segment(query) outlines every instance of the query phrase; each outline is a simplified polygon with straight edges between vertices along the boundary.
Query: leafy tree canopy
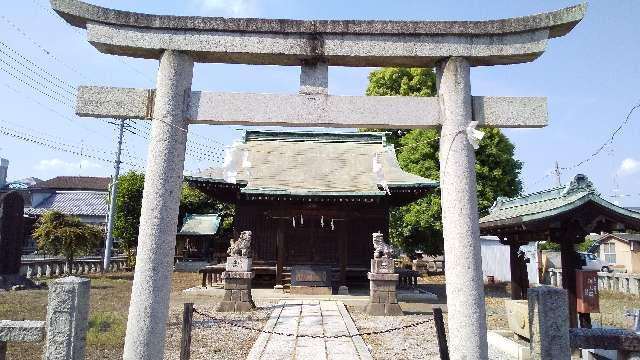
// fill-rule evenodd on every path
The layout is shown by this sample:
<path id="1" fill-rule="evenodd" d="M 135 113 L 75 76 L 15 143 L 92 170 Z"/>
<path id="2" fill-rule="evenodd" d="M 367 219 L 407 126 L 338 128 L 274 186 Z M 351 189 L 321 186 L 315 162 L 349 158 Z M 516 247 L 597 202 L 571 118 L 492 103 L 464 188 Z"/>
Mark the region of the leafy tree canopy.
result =
<path id="1" fill-rule="evenodd" d="M 480 142 L 480 147 L 476 152 L 476 165 L 479 211 L 484 215 L 498 196 L 512 197 L 520 193 L 523 188 L 519 176 L 523 164 L 514 158 L 514 145 L 498 129 L 492 128 L 481 129 L 485 135 Z M 390 240 L 410 254 L 417 250 L 422 250 L 429 254 L 441 254 L 443 250 L 440 193 L 433 193 L 411 204 L 392 210 L 390 221 Z M 390 132 L 387 140 L 394 145 L 400 166 L 405 170 L 414 174 L 435 180 L 439 180 L 439 129 L 415 129 L 413 130 L 381 130 Z M 369 84 L 365 94 L 372 96 L 433 96 L 437 95 L 435 77 L 432 69 L 404 68 L 382 68 L 369 74 Z"/>
<path id="2" fill-rule="evenodd" d="M 48 254 L 64 256 L 68 263 L 72 262 L 77 256 L 91 254 L 99 247 L 104 238 L 104 232 L 102 228 L 97 226 L 83 223 L 78 218 L 65 215 L 57 211 L 47 211 L 37 220 L 33 234 L 33 237 L 37 240 L 38 248 Z"/>
<path id="3" fill-rule="evenodd" d="M 137 243 L 144 185 L 144 174 L 131 171 L 118 178 L 118 190 L 116 202 L 114 229 L 114 236 L 118 241 L 120 249 L 128 254 L 137 246 Z M 208 213 L 215 212 L 219 214 L 223 217 L 223 221 L 221 225 L 221 231 L 229 231 L 231 227 L 231 221 L 233 214 L 233 208 L 215 201 L 199 190 L 183 182 L 181 193 L 179 219 L 179 227 L 186 213 Z"/>

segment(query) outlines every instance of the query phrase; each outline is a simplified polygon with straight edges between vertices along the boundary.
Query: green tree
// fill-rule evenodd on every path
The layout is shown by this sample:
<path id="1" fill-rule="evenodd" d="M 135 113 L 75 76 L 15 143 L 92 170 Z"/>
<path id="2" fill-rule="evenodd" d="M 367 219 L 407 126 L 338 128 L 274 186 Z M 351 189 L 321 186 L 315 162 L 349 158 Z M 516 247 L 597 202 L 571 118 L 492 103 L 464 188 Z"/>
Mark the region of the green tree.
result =
<path id="1" fill-rule="evenodd" d="M 486 134 L 480 142 L 480 147 L 476 153 L 476 167 L 478 190 L 478 204 L 480 213 L 485 214 L 498 196 L 513 197 L 522 191 L 522 184 L 519 178 L 522 163 L 514 158 L 514 147 L 507 137 L 502 134 L 499 129 L 486 128 L 481 130 Z M 391 241 L 409 253 L 419 249 L 431 254 L 441 254 L 443 249 L 440 193 L 434 193 L 403 207 L 393 209 L 390 218 L 390 235 Z M 395 146 L 399 164 L 406 171 L 435 180 L 439 180 L 439 129 L 396 130 L 390 130 L 388 140 Z M 369 84 L 365 94 L 371 96 L 433 96 L 437 95 L 435 76 L 431 69 L 405 68 L 382 68 L 369 74 Z"/>
<path id="2" fill-rule="evenodd" d="M 131 171 L 118 177 L 118 190 L 116 198 L 115 216 L 113 230 L 113 235 L 117 242 L 118 249 L 127 255 L 129 266 L 133 266 L 133 259 L 132 252 L 137 245 L 138 234 L 144 185 L 144 174 Z"/>
<path id="3" fill-rule="evenodd" d="M 118 192 L 116 200 L 115 218 L 114 225 L 114 236 L 118 242 L 120 251 L 124 252 L 128 256 L 131 266 L 133 259 L 133 251 L 136 247 L 137 243 L 144 185 L 144 174 L 131 171 L 118 178 Z M 221 231 L 229 231 L 231 226 L 228 218 L 232 218 L 233 214 L 233 207 L 223 205 L 211 198 L 201 191 L 183 182 L 181 192 L 179 218 L 179 227 L 186 213 L 203 213 L 216 212 L 223 216 Z"/>
<path id="4" fill-rule="evenodd" d="M 97 249 L 104 238 L 104 232 L 102 228 L 97 226 L 83 223 L 78 218 L 65 215 L 57 211 L 47 211 L 37 220 L 34 231 L 32 235 L 37 240 L 38 248 L 45 252 L 46 254 L 64 256 L 68 265 L 78 256 L 92 253 Z"/>

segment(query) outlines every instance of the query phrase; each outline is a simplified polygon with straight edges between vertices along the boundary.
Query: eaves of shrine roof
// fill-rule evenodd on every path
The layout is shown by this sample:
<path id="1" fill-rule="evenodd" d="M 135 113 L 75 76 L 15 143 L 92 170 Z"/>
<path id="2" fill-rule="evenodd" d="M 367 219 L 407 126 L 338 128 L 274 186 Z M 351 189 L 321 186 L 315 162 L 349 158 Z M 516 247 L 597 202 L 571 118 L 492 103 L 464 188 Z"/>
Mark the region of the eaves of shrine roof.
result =
<path id="1" fill-rule="evenodd" d="M 354 133 L 259 131 L 247 131 L 242 141 L 238 141 L 227 152 L 225 164 L 222 168 L 212 168 L 188 178 L 193 181 L 226 184 L 241 184 L 243 194 L 338 196 L 384 196 L 390 192 L 415 189 L 431 190 L 438 186 L 438 182 L 403 171 L 397 162 L 393 146 L 385 143 L 385 135 L 381 133 Z"/>
<path id="2" fill-rule="evenodd" d="M 220 224 L 221 218 L 218 214 L 186 214 L 184 218 L 182 227 L 178 233 L 178 235 L 215 235 L 217 232 Z"/>
<path id="3" fill-rule="evenodd" d="M 548 219 L 571 211 L 589 202 L 593 202 L 637 223 L 640 223 L 640 214 L 618 206 L 602 198 L 586 175 L 578 174 L 568 185 L 549 189 L 512 198 L 499 198 L 489 211 L 488 215 L 483 217 L 479 220 L 481 229 L 509 226 L 525 225 L 526 223 Z"/>

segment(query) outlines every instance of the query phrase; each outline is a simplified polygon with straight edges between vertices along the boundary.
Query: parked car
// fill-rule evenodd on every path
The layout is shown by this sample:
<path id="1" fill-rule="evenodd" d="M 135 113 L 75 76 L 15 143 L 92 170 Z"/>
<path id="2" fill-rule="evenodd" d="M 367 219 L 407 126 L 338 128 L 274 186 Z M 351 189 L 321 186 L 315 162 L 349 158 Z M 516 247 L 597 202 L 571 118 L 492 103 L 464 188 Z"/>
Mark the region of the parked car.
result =
<path id="1" fill-rule="evenodd" d="M 611 268 L 608 264 L 601 260 L 594 254 L 586 252 L 578 252 L 579 260 L 582 266 L 582 270 L 587 270 L 607 272 L 611 272 Z"/>

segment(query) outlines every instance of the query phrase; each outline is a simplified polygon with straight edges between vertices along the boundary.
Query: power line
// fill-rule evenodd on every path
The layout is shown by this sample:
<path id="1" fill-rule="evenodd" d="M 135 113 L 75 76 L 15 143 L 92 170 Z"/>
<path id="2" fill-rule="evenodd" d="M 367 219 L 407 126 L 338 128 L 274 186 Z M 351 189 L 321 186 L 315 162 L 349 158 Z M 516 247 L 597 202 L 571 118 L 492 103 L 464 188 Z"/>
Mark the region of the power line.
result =
<path id="1" fill-rule="evenodd" d="M 0 70 L 1 70 L 24 85 L 28 86 L 28 87 L 37 92 L 48 97 L 49 98 L 59 103 L 64 105 L 71 106 L 69 103 L 54 96 L 43 90 L 39 88 L 34 87 L 31 83 L 26 82 L 24 79 L 16 75 L 3 67 L 0 66 Z M 48 89 L 46 86 L 44 87 Z"/>
<path id="2" fill-rule="evenodd" d="M 82 73 L 80 71 L 60 60 L 54 55 L 54 53 L 43 46 L 26 33 L 26 32 L 15 23 L 5 16 L 0 14 L 0 18 L 1 18 L 12 28 L 28 40 L 35 46 L 40 49 L 43 53 L 64 66 L 71 71 L 75 73 L 84 79 L 89 81 L 89 78 Z"/>
<path id="3" fill-rule="evenodd" d="M 560 170 L 571 170 L 581 166 L 586 163 L 591 161 L 597 156 L 609 145 L 613 142 L 615 138 L 625 125 L 629 123 L 631 116 L 636 109 L 640 108 L 640 101 L 633 106 L 627 114 L 625 118 L 613 132 L 609 138 L 593 153 L 588 157 L 577 163 L 571 166 L 567 167 L 561 167 Z"/>
<path id="4" fill-rule="evenodd" d="M 75 91 L 76 87 L 70 84 L 63 80 L 59 77 L 53 74 L 52 74 L 42 67 L 38 65 L 28 58 L 14 49 L 10 47 L 6 44 L 0 40 L 0 45 L 19 57 L 41 72 L 56 80 L 60 83 Z M 28 68 L 28 66 L 25 66 L 21 61 L 16 59 L 11 55 L 0 49 L 0 53 L 1 52 L 16 62 L 22 65 L 23 67 Z"/>

